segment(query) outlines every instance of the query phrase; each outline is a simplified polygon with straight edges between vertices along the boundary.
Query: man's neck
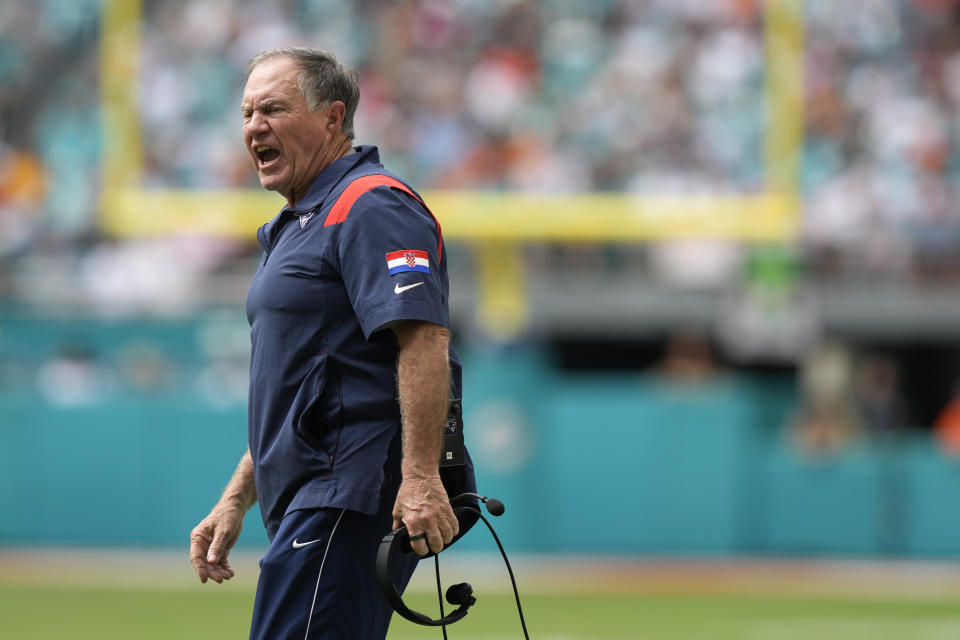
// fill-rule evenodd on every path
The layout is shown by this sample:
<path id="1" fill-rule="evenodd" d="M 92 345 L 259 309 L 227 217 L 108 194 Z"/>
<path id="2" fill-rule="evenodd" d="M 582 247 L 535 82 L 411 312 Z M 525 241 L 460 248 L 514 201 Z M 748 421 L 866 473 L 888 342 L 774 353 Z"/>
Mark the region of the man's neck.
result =
<path id="1" fill-rule="evenodd" d="M 289 206 L 294 207 L 308 192 L 311 186 L 318 176 L 332 164 L 338 160 L 354 152 L 352 145 L 352 139 L 344 136 L 339 142 L 331 146 L 331 150 L 326 161 L 322 163 L 321 167 L 310 180 L 310 181 L 303 185 L 301 193 L 293 193 L 287 200 Z"/>

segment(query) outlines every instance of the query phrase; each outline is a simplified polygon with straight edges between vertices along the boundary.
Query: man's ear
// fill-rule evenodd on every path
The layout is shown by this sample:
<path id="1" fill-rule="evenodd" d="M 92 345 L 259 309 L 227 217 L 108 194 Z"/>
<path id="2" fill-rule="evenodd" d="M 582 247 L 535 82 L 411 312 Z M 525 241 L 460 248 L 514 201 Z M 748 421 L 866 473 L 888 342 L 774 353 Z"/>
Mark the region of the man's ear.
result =
<path id="1" fill-rule="evenodd" d="M 342 101 L 334 101 L 329 105 L 327 112 L 327 124 L 328 128 L 332 128 L 335 132 L 341 132 L 346 110 L 345 105 Z"/>

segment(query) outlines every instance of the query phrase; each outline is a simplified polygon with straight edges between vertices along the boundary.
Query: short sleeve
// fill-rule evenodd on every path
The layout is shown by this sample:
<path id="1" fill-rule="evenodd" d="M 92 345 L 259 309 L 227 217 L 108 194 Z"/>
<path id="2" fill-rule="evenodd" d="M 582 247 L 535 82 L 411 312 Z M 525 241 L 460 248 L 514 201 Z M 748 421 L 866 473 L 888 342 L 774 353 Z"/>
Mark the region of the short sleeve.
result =
<path id="1" fill-rule="evenodd" d="M 350 300 L 365 336 L 403 320 L 422 320 L 445 326 L 449 325 L 447 280 L 445 266 L 441 264 L 441 238 L 434 218 L 419 201 L 407 193 L 382 185 L 367 192 L 357 199 L 339 230 L 337 250 L 341 274 Z"/>

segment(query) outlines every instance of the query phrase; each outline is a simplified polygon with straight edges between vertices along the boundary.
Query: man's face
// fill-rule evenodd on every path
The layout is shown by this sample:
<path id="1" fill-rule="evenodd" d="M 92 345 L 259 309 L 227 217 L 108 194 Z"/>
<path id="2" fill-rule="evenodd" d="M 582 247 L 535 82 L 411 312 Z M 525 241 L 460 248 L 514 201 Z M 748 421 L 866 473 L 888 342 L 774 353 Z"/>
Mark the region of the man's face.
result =
<path id="1" fill-rule="evenodd" d="M 247 81 L 241 106 L 244 120 L 243 138 L 263 188 L 279 192 L 291 205 L 301 198 L 328 161 L 329 150 L 332 140 L 328 109 L 311 112 L 298 86 L 299 65 L 288 56 L 276 56 L 261 63 L 252 71 Z"/>

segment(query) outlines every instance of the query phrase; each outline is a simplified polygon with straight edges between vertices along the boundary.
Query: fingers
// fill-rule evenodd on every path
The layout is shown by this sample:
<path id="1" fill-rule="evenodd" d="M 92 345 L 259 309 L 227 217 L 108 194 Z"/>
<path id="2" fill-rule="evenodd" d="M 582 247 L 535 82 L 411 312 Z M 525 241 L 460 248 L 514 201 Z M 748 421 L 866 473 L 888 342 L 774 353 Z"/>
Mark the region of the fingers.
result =
<path id="1" fill-rule="evenodd" d="M 431 552 L 438 553 L 450 544 L 459 530 L 459 523 L 451 513 L 450 518 L 441 517 L 430 525 L 420 524 L 422 532 L 410 535 L 411 548 L 421 557 Z"/>
<path id="2" fill-rule="evenodd" d="M 441 542 L 444 547 L 452 542 L 455 535 L 455 531 L 458 525 L 457 521 L 455 517 L 451 518 L 441 517 L 438 522 L 437 529 Z"/>
<path id="3" fill-rule="evenodd" d="M 399 502 L 399 497 L 394 506 L 392 516 L 393 514 L 392 530 L 395 531 L 404 525 L 403 520 L 403 510 Z"/>
<path id="4" fill-rule="evenodd" d="M 438 553 L 442 550 L 444 546 L 442 538 L 436 530 L 430 533 L 422 533 L 410 536 L 410 541 L 411 547 L 415 553 L 422 557 L 431 552 Z"/>
<path id="5" fill-rule="evenodd" d="M 220 583 L 233 577 L 235 574 L 227 558 L 229 551 L 239 534 L 239 528 L 229 518 L 223 519 L 217 518 L 211 515 L 197 526 L 191 533 L 190 560 L 201 583 L 205 583 L 210 580 Z"/>
<path id="6" fill-rule="evenodd" d="M 393 524 L 394 530 L 405 524 L 410 537 L 411 549 L 420 556 L 425 556 L 431 552 L 438 553 L 459 533 L 459 525 L 439 476 L 427 478 L 405 478 L 399 489 L 393 512 Z"/>
<path id="7" fill-rule="evenodd" d="M 451 507 L 449 510 L 440 521 L 439 528 L 444 546 L 451 544 L 456 535 L 459 533 L 459 522 Z"/>
<path id="8" fill-rule="evenodd" d="M 424 556 L 431 552 L 438 553 L 446 546 L 450 544 L 459 532 L 459 523 L 451 507 L 446 503 L 446 509 L 442 509 L 428 513 L 424 510 L 413 512 L 408 512 L 399 521 L 395 518 L 393 525 L 395 529 L 405 525 L 410 536 L 411 549 L 420 556 Z"/>
<path id="9" fill-rule="evenodd" d="M 426 533 L 421 533 L 410 536 L 410 545 L 414 552 L 421 557 L 427 555 L 429 552 L 428 546 L 426 540 Z"/>
<path id="10" fill-rule="evenodd" d="M 207 553 L 206 561 L 211 564 L 217 564 L 220 560 L 223 553 L 227 537 L 226 530 L 222 527 L 216 529 L 216 531 L 212 542 Z"/>
<path id="11" fill-rule="evenodd" d="M 201 583 L 205 583 L 210 576 L 206 560 L 207 550 L 209 544 L 209 540 L 204 534 L 200 526 L 191 531 L 190 560 Z"/>
<path id="12" fill-rule="evenodd" d="M 427 540 L 429 544 L 430 551 L 434 553 L 438 553 L 443 550 L 444 546 L 443 539 L 439 532 L 439 528 L 436 528 L 432 533 L 427 535 Z"/>
<path id="13" fill-rule="evenodd" d="M 225 560 L 222 562 L 208 566 L 209 577 L 221 585 L 223 581 L 231 579 L 235 574 L 228 562 Z"/>
<path id="14" fill-rule="evenodd" d="M 234 577 L 235 573 L 226 558 L 216 562 L 208 562 L 206 558 L 201 551 L 201 555 L 191 555 L 191 561 L 200 581 L 205 584 L 209 579 L 219 583 Z"/>

